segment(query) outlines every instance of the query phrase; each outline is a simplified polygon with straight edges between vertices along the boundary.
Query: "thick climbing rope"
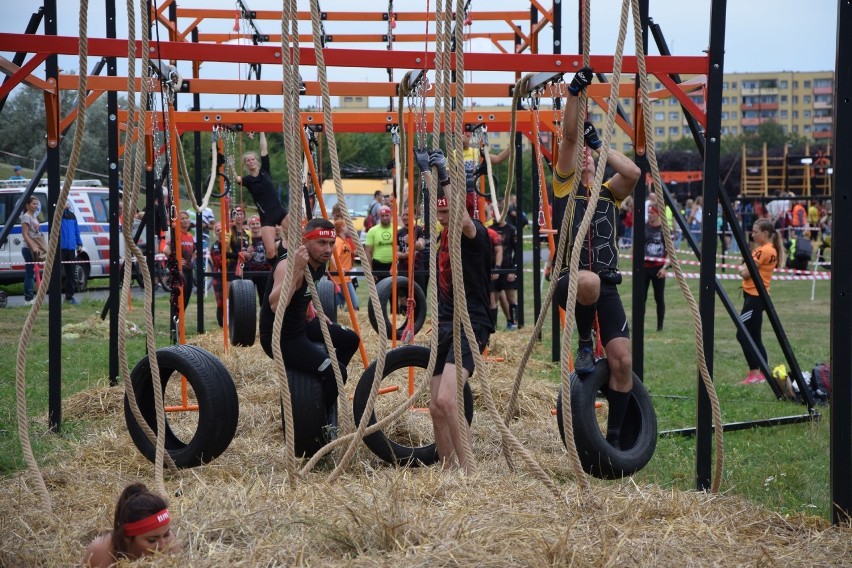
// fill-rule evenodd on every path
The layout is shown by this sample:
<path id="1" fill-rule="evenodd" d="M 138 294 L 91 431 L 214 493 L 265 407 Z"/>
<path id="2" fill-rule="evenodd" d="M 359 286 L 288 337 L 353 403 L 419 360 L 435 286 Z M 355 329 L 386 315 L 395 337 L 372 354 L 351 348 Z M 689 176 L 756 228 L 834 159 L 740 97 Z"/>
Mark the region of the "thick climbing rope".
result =
<path id="1" fill-rule="evenodd" d="M 283 75 L 283 110 L 282 129 L 289 176 L 289 195 L 290 209 L 287 239 L 289 248 L 297 248 L 301 243 L 303 209 L 304 205 L 301 198 L 300 175 L 297 175 L 302 162 L 295 148 L 301 145 L 295 139 L 296 128 L 301 128 L 298 116 L 298 103 L 299 83 L 298 62 L 299 58 L 298 17 L 295 0 L 283 0 L 281 26 L 281 56 Z M 290 484 L 294 484 L 298 475 L 295 455 L 294 420 L 292 409 L 292 400 L 287 378 L 286 369 L 280 345 L 280 339 L 284 313 L 289 302 L 289 293 L 294 271 L 293 262 L 287 262 L 283 281 L 274 320 L 272 347 L 285 420 L 291 427 L 285 428 L 285 447 L 284 452 L 285 466 Z"/>
<path id="2" fill-rule="evenodd" d="M 52 512 L 52 501 L 43 477 L 33 453 L 29 435 L 29 420 L 26 401 L 26 367 L 27 353 L 30 343 L 32 330 L 46 294 L 47 286 L 39 286 L 34 304 L 27 316 L 22 331 L 16 361 L 16 404 L 19 439 L 27 468 L 41 502 L 42 509 L 48 513 Z M 61 221 L 81 151 L 86 119 L 86 105 L 87 77 L 86 73 L 80 73 L 77 98 L 78 104 L 77 125 L 66 175 L 54 212 L 48 244 L 48 249 L 42 278 L 45 283 L 50 281 L 59 243 Z M 84 71 L 87 67 L 87 42 L 88 0 L 81 0 L 79 15 L 79 68 Z"/>
<path id="3" fill-rule="evenodd" d="M 711 492 L 719 492 L 724 468 L 724 450 L 723 427 L 719 400 L 706 363 L 701 316 L 698 305 L 685 279 L 671 236 L 671 229 L 668 222 L 663 222 L 662 229 L 667 255 L 675 272 L 680 289 L 687 302 L 692 316 L 696 350 L 696 361 L 702 381 L 710 399 L 712 416 L 714 426 L 715 452 L 715 472 L 711 485 Z M 652 174 L 658 210 L 663 212 L 667 209 L 663 196 L 662 185 L 653 137 L 653 130 L 651 122 L 651 106 L 648 92 L 647 69 L 641 41 L 642 36 L 638 0 L 632 0 L 632 7 L 637 58 L 639 72 L 643 114 L 647 144 L 646 148 Z"/>

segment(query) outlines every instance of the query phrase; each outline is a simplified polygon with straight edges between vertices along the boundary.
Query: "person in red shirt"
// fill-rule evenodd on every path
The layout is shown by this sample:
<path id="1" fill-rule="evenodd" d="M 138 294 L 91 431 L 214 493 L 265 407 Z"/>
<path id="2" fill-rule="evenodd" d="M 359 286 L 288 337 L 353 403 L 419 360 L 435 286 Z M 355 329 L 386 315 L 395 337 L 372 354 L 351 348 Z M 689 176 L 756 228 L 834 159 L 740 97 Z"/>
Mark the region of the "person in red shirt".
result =
<path id="1" fill-rule="evenodd" d="M 770 219 L 760 219 L 753 225 L 752 236 L 756 246 L 752 254 L 760 276 L 768 294 L 770 290 L 770 282 L 774 268 L 782 266 L 784 250 L 780 234 Z M 740 320 L 748 332 L 763 359 L 767 361 L 767 353 L 761 337 L 762 317 L 764 309 L 764 303 L 758 295 L 757 289 L 745 264 L 738 270 L 743 279 L 743 290 L 744 302 Z M 766 381 L 759 368 L 759 357 L 750 349 L 746 336 L 739 330 L 737 336 L 750 369 L 748 375 L 740 384 L 752 384 Z"/>

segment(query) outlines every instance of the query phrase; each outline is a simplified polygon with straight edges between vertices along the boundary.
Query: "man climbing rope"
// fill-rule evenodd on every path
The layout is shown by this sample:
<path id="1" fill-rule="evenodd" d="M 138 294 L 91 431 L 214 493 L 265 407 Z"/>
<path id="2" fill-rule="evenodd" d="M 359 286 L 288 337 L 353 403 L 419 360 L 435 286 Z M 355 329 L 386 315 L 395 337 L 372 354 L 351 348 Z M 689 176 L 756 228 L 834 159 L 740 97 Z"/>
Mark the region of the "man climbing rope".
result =
<path id="1" fill-rule="evenodd" d="M 452 279 L 451 254 L 449 248 L 449 194 L 452 190 L 446 166 L 446 158 L 439 149 L 428 154 L 423 150 L 415 153 L 417 165 L 425 175 L 431 176 L 431 167 L 435 168 L 440 183 L 437 199 L 437 219 L 444 228 L 439 238 L 438 260 L 439 330 L 437 361 L 431 383 L 430 414 L 432 418 L 438 456 L 446 467 L 459 467 L 466 472 L 470 471 L 470 461 L 464 450 L 463 436 L 470 437 L 469 427 L 460 428 L 457 405 L 456 361 L 453 350 L 454 293 Z M 466 200 L 469 216 L 463 217 L 460 240 L 462 275 L 467 306 L 467 315 L 470 319 L 480 353 L 484 350 L 494 329 L 489 311 L 490 299 L 489 295 L 492 261 L 491 241 L 484 226 L 477 220 L 472 219 L 472 200 Z M 465 381 L 474 373 L 474 361 L 471 348 L 464 333 L 461 339 L 462 367 Z"/>
<path id="2" fill-rule="evenodd" d="M 326 219 L 314 218 L 306 224 L 301 245 L 289 256 L 284 246 L 279 246 L 277 263 L 268 280 L 260 311 L 259 332 L 261 345 L 268 356 L 273 357 L 272 342 L 274 321 L 278 303 L 282 296 L 282 287 L 288 262 L 293 262 L 293 274 L 288 293 L 290 297 L 284 314 L 280 339 L 281 349 L 286 366 L 319 376 L 324 383 L 323 391 L 328 404 L 337 398 L 337 387 L 332 364 L 327 352 L 315 343 L 323 341 L 319 317 L 326 317 L 323 313 L 309 319 L 309 309 L 311 298 L 308 283 L 305 279 L 304 270 L 307 265 L 314 282 L 319 281 L 324 275 L 335 244 L 336 236 L 334 225 Z M 347 376 L 346 367 L 359 346 L 360 338 L 354 331 L 329 321 L 328 328 L 344 380 Z"/>
<path id="3" fill-rule="evenodd" d="M 619 448 L 620 430 L 632 390 L 632 359 L 627 318 L 616 287 L 622 281 L 617 269 L 618 252 L 615 229 L 617 225 L 618 209 L 622 201 L 631 194 L 640 176 L 640 169 L 628 157 L 611 148 L 608 153 L 608 164 L 617 173 L 602 185 L 599 201 L 580 254 L 575 310 L 579 347 L 575 361 L 575 370 L 579 376 L 594 371 L 592 328 L 596 314 L 610 370 L 608 394 L 609 408 L 606 440 Z M 592 82 L 593 70 L 585 66 L 574 77 L 568 89 L 563 126 L 563 137 L 554 174 L 554 227 L 571 231 L 565 260 L 557 286 L 555 299 L 564 310 L 568 296 L 569 258 L 573 242 L 585 213 L 589 195 L 588 187 L 594 179 L 596 165 L 591 151 L 586 149 L 580 183 L 572 206 L 566 210 L 570 190 L 574 180 L 578 140 L 576 127 L 579 115 L 579 94 Z M 589 121 L 584 124 L 584 142 L 589 149 L 597 151 L 602 145 L 595 128 Z"/>

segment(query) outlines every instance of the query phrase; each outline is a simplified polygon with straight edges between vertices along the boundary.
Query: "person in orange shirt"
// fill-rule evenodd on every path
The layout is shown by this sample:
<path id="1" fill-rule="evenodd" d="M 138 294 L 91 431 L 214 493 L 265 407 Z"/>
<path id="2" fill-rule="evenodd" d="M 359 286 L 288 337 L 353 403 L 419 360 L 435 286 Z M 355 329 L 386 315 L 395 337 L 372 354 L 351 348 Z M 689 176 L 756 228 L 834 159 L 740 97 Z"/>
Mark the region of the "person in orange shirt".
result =
<path id="1" fill-rule="evenodd" d="M 772 275 L 775 268 L 782 266 L 784 250 L 780 234 L 776 230 L 774 223 L 768 219 L 760 219 L 753 225 L 752 236 L 756 246 L 752 254 L 759 273 L 768 294 Z M 763 359 L 767 361 L 767 353 L 761 338 L 761 332 L 764 304 L 758 295 L 756 287 L 745 264 L 740 267 L 740 274 L 743 279 L 743 290 L 744 302 L 740 320 L 748 332 Z M 764 382 L 765 378 L 759 368 L 759 357 L 750 349 L 746 336 L 739 330 L 736 337 L 740 343 L 750 370 L 747 376 L 740 384 L 751 384 Z"/>
<path id="2" fill-rule="evenodd" d="M 332 281 L 337 285 L 338 289 L 335 294 L 335 307 L 345 306 L 346 300 L 341 287 L 345 285 L 348 289 L 353 308 L 359 311 L 359 303 L 352 278 L 346 274 L 352 270 L 356 248 L 354 243 L 346 228 L 345 220 L 338 203 L 332 207 L 332 216 L 335 227 L 336 237 L 334 248 L 340 263 L 340 267 L 335 266 L 334 254 L 330 261 L 329 269 Z"/>

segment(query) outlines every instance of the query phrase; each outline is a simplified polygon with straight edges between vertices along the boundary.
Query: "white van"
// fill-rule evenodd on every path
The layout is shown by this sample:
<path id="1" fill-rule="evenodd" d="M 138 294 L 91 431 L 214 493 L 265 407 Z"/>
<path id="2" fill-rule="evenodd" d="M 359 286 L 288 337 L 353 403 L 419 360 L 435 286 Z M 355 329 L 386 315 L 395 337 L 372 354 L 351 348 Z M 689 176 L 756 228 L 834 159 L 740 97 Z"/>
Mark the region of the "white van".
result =
<path id="1" fill-rule="evenodd" d="M 84 249 L 78 256 L 80 263 L 75 273 L 75 279 L 78 290 L 85 290 L 89 279 L 109 276 L 109 188 L 101 185 L 100 180 L 74 180 L 68 199 L 77 218 Z M 24 278 L 24 262 L 21 250 L 24 242 L 21 233 L 20 218 L 8 219 L 9 215 L 22 196 L 29 180 L 0 181 L 0 230 L 7 223 L 14 223 L 7 239 L 0 247 L 0 283 L 4 284 L 22 282 Z M 33 192 L 42 203 L 38 217 L 43 232 L 48 236 L 47 207 L 47 182 L 43 181 Z"/>

